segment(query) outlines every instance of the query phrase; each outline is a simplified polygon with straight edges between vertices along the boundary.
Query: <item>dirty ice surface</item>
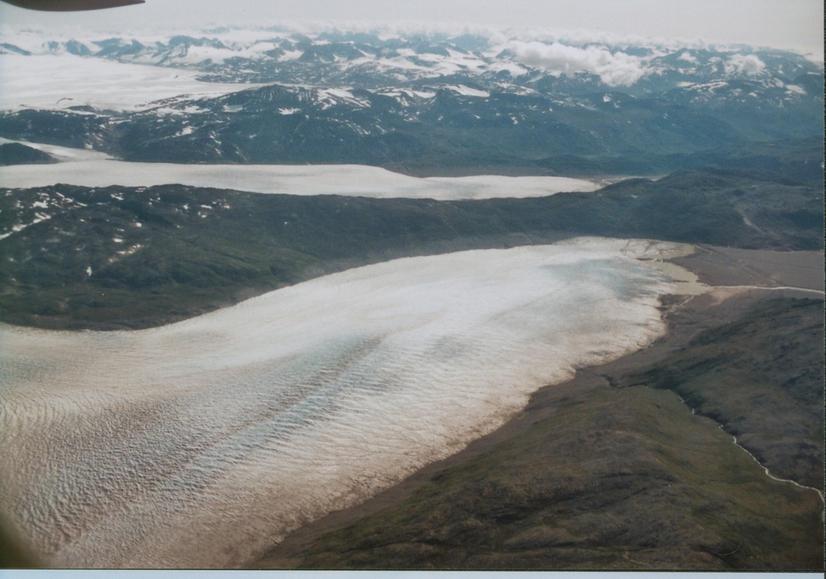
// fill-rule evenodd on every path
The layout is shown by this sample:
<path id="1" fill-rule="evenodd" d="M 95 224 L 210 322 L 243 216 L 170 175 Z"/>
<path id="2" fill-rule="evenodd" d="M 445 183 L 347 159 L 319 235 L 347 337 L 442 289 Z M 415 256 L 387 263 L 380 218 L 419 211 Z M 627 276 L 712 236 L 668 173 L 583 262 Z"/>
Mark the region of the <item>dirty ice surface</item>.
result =
<path id="1" fill-rule="evenodd" d="M 603 362 L 645 346 L 664 331 L 657 299 L 676 285 L 657 266 L 658 257 L 681 251 L 681 246 L 655 242 L 583 238 L 550 245 L 400 259 L 345 271 L 274 291 L 222 310 L 163 327 L 139 331 L 63 332 L 0 326 L 0 507 L 51 566 L 218 567 L 242 565 L 297 526 L 373 495 L 427 463 L 450 455 L 519 411 L 536 389 L 571 377 L 575 367 Z"/>

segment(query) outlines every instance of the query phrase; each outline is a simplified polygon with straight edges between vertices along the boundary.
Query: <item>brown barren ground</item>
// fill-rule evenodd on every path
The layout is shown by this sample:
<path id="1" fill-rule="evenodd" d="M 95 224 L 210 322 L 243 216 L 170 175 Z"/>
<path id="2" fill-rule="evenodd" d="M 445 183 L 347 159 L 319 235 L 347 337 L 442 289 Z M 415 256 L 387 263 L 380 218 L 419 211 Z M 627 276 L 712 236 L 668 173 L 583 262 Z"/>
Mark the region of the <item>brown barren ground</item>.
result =
<path id="1" fill-rule="evenodd" d="M 704 245 L 698 245 L 695 253 L 689 256 L 672 260 L 677 264 L 694 271 L 702 282 L 712 285 L 744 285 L 791 286 L 824 291 L 824 253 L 820 251 L 794 251 L 790 252 L 767 250 L 756 250 Z"/>

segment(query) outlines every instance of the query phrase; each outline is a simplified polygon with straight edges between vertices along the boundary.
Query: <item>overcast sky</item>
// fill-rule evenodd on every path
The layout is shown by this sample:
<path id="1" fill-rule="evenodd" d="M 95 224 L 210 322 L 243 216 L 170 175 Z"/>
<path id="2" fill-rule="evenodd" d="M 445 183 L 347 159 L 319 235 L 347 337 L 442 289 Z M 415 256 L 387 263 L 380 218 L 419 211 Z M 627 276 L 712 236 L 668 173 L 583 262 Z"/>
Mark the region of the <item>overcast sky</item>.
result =
<path id="1" fill-rule="evenodd" d="M 505 27 L 545 27 L 557 30 L 594 30 L 626 35 L 695 39 L 724 43 L 739 43 L 795 49 L 823 59 L 823 0 L 348 0 L 148 0 L 145 5 L 93 12 L 53 14 L 25 11 L 0 2 L 0 20 L 5 26 L 71 29 L 118 30 L 124 33 L 157 27 L 188 29 L 218 24 L 264 24 L 295 21 L 320 21 L 342 24 L 348 21 L 427 23 Z"/>

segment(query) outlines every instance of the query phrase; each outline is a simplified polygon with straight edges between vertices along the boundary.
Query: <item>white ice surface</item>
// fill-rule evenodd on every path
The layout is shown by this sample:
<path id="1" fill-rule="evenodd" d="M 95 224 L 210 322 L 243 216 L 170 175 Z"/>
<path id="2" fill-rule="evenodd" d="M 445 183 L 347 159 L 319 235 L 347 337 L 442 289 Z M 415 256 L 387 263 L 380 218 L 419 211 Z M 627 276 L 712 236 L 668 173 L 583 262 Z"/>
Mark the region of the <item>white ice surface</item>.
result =
<path id="1" fill-rule="evenodd" d="M 554 245 L 465 252 L 397 260 L 346 271 L 276 291 L 206 315 L 157 329 L 111 333 L 42 331 L 0 325 L 0 506 L 52 566 L 230 566 L 244 564 L 296 526 L 375 494 L 425 464 L 454 453 L 471 440 L 492 430 L 521 408 L 536 388 L 570 378 L 577 366 L 601 363 L 644 346 L 663 332 L 657 298 L 674 286 L 647 259 L 680 249 L 674 245 L 640 241 L 580 239 Z"/>
<path id="2" fill-rule="evenodd" d="M 322 195 L 333 194 L 382 198 L 430 198 L 441 200 L 538 197 L 563 192 L 590 192 L 599 188 L 601 184 L 581 179 L 555 176 L 528 176 L 514 177 L 490 175 L 463 177 L 439 177 L 421 178 L 404 175 L 373 166 L 359 165 L 272 165 L 137 163 L 109 159 L 97 152 L 23 142 L 28 145 L 54 154 L 65 162 L 42 165 L 13 165 L 0 168 L 0 187 L 26 188 L 47 186 L 59 183 L 95 187 L 114 185 L 138 187 L 166 184 L 180 184 L 201 187 L 226 188 L 259 193 L 282 193 L 298 195 Z"/>
<path id="3" fill-rule="evenodd" d="M 86 105 L 101 109 L 122 110 L 136 110 L 148 107 L 152 102 L 176 96 L 202 97 L 217 96 L 261 85 L 205 82 L 195 80 L 199 73 L 195 71 L 147 65 L 123 63 L 90 57 L 81 57 L 67 54 L 26 56 L 3 53 L 0 57 L 0 110 L 15 110 L 23 108 L 61 109 L 73 106 Z"/>

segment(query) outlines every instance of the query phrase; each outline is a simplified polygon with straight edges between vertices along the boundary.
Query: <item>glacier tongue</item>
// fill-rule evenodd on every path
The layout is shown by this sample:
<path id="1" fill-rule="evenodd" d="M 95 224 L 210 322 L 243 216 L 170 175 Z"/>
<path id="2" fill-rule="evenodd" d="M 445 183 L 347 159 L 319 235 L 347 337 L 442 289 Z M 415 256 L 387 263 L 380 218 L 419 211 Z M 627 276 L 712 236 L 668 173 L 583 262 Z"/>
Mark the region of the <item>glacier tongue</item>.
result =
<path id="1" fill-rule="evenodd" d="M 581 239 L 554 245 L 465 252 L 397 260 L 346 271 L 266 294 L 223 310 L 164 327 L 132 332 L 55 332 L 0 326 L 0 431 L 3 507 L 52 566 L 237 566 L 297 525 L 368 497 L 429 462 L 449 455 L 497 426 L 522 407 L 536 388 L 569 378 L 578 366 L 598 363 L 644 346 L 663 331 L 657 297 L 674 289 L 650 258 L 675 249 L 674 245 L 599 239 Z"/>

